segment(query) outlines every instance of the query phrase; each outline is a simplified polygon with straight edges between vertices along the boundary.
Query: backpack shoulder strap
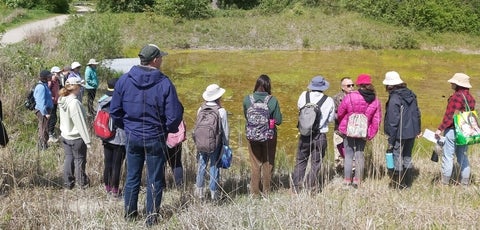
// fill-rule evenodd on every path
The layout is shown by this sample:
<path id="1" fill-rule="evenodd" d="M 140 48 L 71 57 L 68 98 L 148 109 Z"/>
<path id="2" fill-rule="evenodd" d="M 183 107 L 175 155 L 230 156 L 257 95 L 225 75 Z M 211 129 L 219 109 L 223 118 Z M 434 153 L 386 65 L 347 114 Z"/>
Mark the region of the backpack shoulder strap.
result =
<path id="1" fill-rule="evenodd" d="M 320 109 L 321 107 L 324 103 L 328 97 L 328 96 L 324 94 L 322 97 L 317 103 L 318 108 Z"/>
<path id="2" fill-rule="evenodd" d="M 271 95 L 267 95 L 264 99 L 263 103 L 265 104 L 269 104 L 268 103 L 272 96 Z"/>
<path id="3" fill-rule="evenodd" d="M 310 91 L 306 91 L 305 98 L 306 96 L 306 100 L 305 104 L 306 104 L 310 103 Z"/>

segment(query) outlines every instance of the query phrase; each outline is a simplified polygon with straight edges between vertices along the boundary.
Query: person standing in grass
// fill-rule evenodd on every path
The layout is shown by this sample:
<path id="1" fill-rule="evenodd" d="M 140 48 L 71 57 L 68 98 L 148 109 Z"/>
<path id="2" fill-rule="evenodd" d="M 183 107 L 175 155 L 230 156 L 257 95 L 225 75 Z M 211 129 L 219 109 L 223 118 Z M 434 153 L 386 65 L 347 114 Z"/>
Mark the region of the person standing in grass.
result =
<path id="1" fill-rule="evenodd" d="M 345 96 L 337 111 L 337 117 L 340 122 L 339 125 L 339 131 L 347 137 L 344 140 L 345 157 L 344 174 L 344 185 L 352 185 L 355 189 L 359 186 L 363 178 L 364 167 L 365 161 L 364 152 L 366 141 L 374 138 L 378 131 L 381 120 L 381 107 L 380 102 L 376 96 L 375 89 L 372 84 L 371 77 L 366 74 L 360 74 L 357 79 L 356 83 L 358 90 L 352 92 Z M 350 137 L 347 131 L 349 123 L 354 124 L 354 119 L 349 120 L 350 116 L 359 117 L 363 114 L 367 121 L 366 130 L 363 130 L 365 137 Z M 355 174 L 352 181 L 352 174 L 353 158 L 355 158 L 356 167 Z"/>
<path id="2" fill-rule="evenodd" d="M 452 78 L 448 80 L 454 92 L 449 98 L 445 113 L 444 114 L 442 122 L 439 126 L 435 133 L 438 140 L 443 131 L 445 138 L 443 149 L 442 166 L 442 176 L 441 183 L 445 185 L 449 185 L 453 169 L 453 162 L 454 154 L 456 155 L 458 163 L 460 167 L 460 183 L 463 185 L 469 185 L 470 181 L 470 167 L 469 160 L 467 155 L 468 145 L 456 145 L 455 140 L 455 127 L 453 121 L 453 117 L 456 112 L 461 112 L 466 111 L 467 103 L 471 110 L 474 110 L 476 101 L 469 91 L 473 87 L 470 83 L 470 77 L 463 73 L 455 73 Z"/>
<path id="3" fill-rule="evenodd" d="M 394 170 L 392 176 L 392 181 L 395 188 L 407 188 L 411 186 L 413 178 L 412 171 L 413 166 L 412 157 L 412 152 L 416 137 L 420 136 L 421 130 L 421 114 L 418 105 L 416 96 L 407 86 L 396 71 L 391 71 L 386 73 L 383 83 L 386 87 L 389 97 L 385 108 L 384 131 L 388 138 L 388 145 L 387 152 L 393 153 L 394 159 Z"/>
<path id="4" fill-rule="evenodd" d="M 73 62 L 71 65 L 71 70 L 68 75 L 67 78 L 68 79 L 73 77 L 74 78 L 78 78 L 81 82 L 83 84 L 84 82 L 84 81 L 80 73 L 80 70 L 82 65 L 78 62 Z M 80 92 L 80 94 L 78 95 L 78 99 L 80 102 L 84 102 L 83 101 L 84 88 L 83 85 L 82 86 Z"/>
<path id="5" fill-rule="evenodd" d="M 58 140 L 55 133 L 55 128 L 57 121 L 57 112 L 59 93 L 60 87 L 60 83 L 59 79 L 60 75 L 59 73 L 61 72 L 60 68 L 56 66 L 52 67 L 51 72 L 53 74 L 51 79 L 48 83 L 48 85 L 52 95 L 53 105 L 53 109 L 52 109 L 50 118 L 48 122 L 48 131 L 49 137 L 48 142 L 57 142 Z"/>
<path id="6" fill-rule="evenodd" d="M 329 83 L 321 76 L 317 76 L 313 78 L 308 86 L 308 91 L 303 91 L 299 97 L 297 105 L 300 111 L 307 103 L 307 96 L 309 103 L 313 103 L 318 105 L 319 113 L 316 113 L 318 122 L 317 130 L 312 130 L 310 136 L 300 135 L 295 165 L 293 175 L 293 188 L 295 193 L 298 193 L 302 187 L 303 182 L 308 162 L 310 157 L 311 163 L 310 171 L 307 176 L 307 188 L 310 189 L 313 194 L 319 191 L 318 185 L 321 166 L 327 147 L 327 142 L 328 124 L 334 120 L 335 116 L 333 99 L 325 95 L 324 93 L 329 87 Z"/>
<path id="7" fill-rule="evenodd" d="M 50 81 L 52 76 L 51 72 L 47 70 L 41 70 L 39 77 L 39 81 L 35 87 L 33 96 L 35 100 L 35 113 L 38 119 L 38 139 L 39 141 L 37 145 L 39 150 L 45 150 L 49 147 L 47 143 L 49 138 L 48 131 L 48 121 L 54 105 L 51 92 L 48 86 L 48 81 Z"/>
<path id="8" fill-rule="evenodd" d="M 126 152 L 125 147 L 126 138 L 125 131 L 122 129 L 117 127 L 113 127 L 115 131 L 115 136 L 109 139 L 105 140 L 102 139 L 102 143 L 104 148 L 104 169 L 103 178 L 106 192 L 116 198 L 121 197 L 121 191 L 119 187 L 120 182 L 121 170 L 125 157 Z M 109 111 L 115 85 L 119 78 L 110 79 L 107 83 L 107 90 L 106 94 L 99 99 L 98 104 L 97 112 L 103 109 L 104 110 Z"/>
<path id="9" fill-rule="evenodd" d="M 339 121 L 337 115 L 337 110 L 343 99 L 347 94 L 354 90 L 354 84 L 352 80 L 348 77 L 341 78 L 341 91 L 334 96 L 333 95 L 333 99 L 335 104 L 335 123 L 333 136 L 335 159 L 336 168 L 337 172 L 343 169 L 344 154 L 344 150 L 343 146 L 344 136 L 338 131 L 339 125 Z"/>
<path id="10" fill-rule="evenodd" d="M 164 57 L 168 54 L 161 51 L 156 45 L 148 44 L 139 51 L 140 65 L 134 66 L 117 81 L 110 105 L 110 113 L 117 127 L 125 129 L 126 136 L 126 149 L 127 175 L 124 189 L 125 215 L 126 220 L 134 220 L 138 215 L 138 199 L 144 164 L 147 168 L 146 191 L 146 226 L 157 224 L 163 192 L 164 170 L 167 149 L 166 140 L 168 133 L 176 133 L 183 116 L 183 107 L 179 100 L 175 87 L 168 77 L 162 73 L 160 68 Z"/>
<path id="11" fill-rule="evenodd" d="M 219 164 L 223 145 L 228 145 L 229 137 L 229 130 L 227 112 L 221 105 L 221 96 L 225 93 L 225 89 L 221 88 L 216 84 L 212 84 L 207 87 L 202 96 L 205 101 L 198 110 L 194 133 L 194 138 L 198 153 L 197 157 L 198 161 L 198 167 L 196 179 L 195 195 L 199 198 L 204 198 L 204 183 L 207 165 L 209 164 L 210 169 L 209 172 L 210 181 L 209 185 L 210 195 L 212 200 L 217 200 L 220 196 L 218 189 L 220 174 L 220 169 Z M 213 129 L 202 128 L 209 125 L 217 127 Z M 215 130 L 212 136 L 208 135 L 208 130 Z"/>
<path id="12" fill-rule="evenodd" d="M 95 113 L 93 106 L 94 106 L 93 103 L 95 99 L 96 93 L 99 83 L 97 75 L 97 66 L 99 63 L 94 59 L 90 59 L 85 69 L 85 89 L 87 92 L 87 109 L 88 115 L 91 119 Z"/>
<path id="13" fill-rule="evenodd" d="M 282 112 L 281 114 L 279 103 L 276 97 L 272 96 L 272 88 L 270 78 L 266 75 L 260 75 L 257 80 L 252 94 L 245 96 L 243 103 L 243 107 L 244 115 L 247 120 L 247 139 L 249 139 L 248 129 L 249 117 L 248 111 L 253 103 L 266 103 L 268 107 L 268 114 L 267 128 L 269 128 L 268 138 L 262 141 L 250 140 L 248 144 L 251 167 L 250 190 L 250 194 L 254 197 L 259 197 L 261 194 L 268 195 L 271 189 L 271 180 L 273 172 L 276 152 L 277 138 L 277 130 L 276 126 L 282 124 Z M 255 115 L 250 120 L 256 120 Z"/>
<path id="14" fill-rule="evenodd" d="M 63 145 L 65 153 L 64 170 L 64 187 L 71 190 L 75 184 L 83 189 L 88 188 L 90 181 L 85 171 L 87 159 L 87 148 L 90 148 L 91 142 L 85 118 L 86 118 L 86 113 L 81 103 L 77 98 L 81 90 L 81 81 L 77 78 L 68 78 L 65 83 L 65 87 L 61 89 L 59 95 L 60 125 L 61 134 L 63 141 Z"/>

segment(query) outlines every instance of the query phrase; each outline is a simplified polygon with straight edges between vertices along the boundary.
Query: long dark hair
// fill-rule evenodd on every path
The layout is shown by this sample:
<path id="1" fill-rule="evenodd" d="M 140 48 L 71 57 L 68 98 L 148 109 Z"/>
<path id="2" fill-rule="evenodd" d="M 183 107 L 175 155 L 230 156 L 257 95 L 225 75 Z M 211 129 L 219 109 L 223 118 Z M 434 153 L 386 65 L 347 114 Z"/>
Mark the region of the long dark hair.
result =
<path id="1" fill-rule="evenodd" d="M 263 74 L 261 75 L 260 75 L 256 82 L 253 92 L 257 92 L 255 91 L 262 92 L 267 92 L 270 96 L 271 94 L 271 86 L 270 79 L 267 75 Z"/>
<path id="2" fill-rule="evenodd" d="M 375 87 L 371 84 L 360 84 L 362 85 L 358 85 L 359 89 L 360 90 L 369 91 L 375 94 Z"/>

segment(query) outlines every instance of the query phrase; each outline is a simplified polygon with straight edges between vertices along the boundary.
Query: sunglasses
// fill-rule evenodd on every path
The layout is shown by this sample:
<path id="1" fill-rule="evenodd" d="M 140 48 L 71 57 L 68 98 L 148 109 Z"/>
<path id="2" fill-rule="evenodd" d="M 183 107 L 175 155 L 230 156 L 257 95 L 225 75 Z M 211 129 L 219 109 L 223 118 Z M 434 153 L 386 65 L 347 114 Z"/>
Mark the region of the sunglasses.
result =
<path id="1" fill-rule="evenodd" d="M 356 85 L 352 84 L 347 84 L 349 85 L 345 85 L 343 86 L 350 87 L 354 87 Z"/>

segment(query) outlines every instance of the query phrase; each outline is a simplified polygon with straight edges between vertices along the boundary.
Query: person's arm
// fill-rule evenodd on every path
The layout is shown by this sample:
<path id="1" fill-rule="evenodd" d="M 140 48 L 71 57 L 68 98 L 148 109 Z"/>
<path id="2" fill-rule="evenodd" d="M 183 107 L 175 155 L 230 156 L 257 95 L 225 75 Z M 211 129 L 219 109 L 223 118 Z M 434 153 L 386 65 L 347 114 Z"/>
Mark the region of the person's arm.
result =
<path id="1" fill-rule="evenodd" d="M 381 118 L 381 107 L 380 102 L 377 97 L 373 103 L 375 103 L 375 110 L 373 114 L 372 121 L 368 128 L 367 137 L 368 141 L 369 140 L 373 139 L 378 132 L 379 126 L 380 128 Z"/>
<path id="2" fill-rule="evenodd" d="M 454 93 L 449 99 L 447 105 L 443 118 L 442 122 L 439 126 L 437 131 L 436 132 L 437 135 L 440 135 L 445 129 L 450 127 L 453 126 L 453 116 L 455 112 L 456 111 L 461 109 L 463 105 L 464 101 L 463 96 L 459 96 L 458 94 Z"/>
<path id="3" fill-rule="evenodd" d="M 123 97 L 121 92 L 123 91 L 123 86 L 122 81 L 121 83 L 119 79 L 115 86 L 115 90 L 113 91 L 113 95 L 112 99 L 110 103 L 110 114 L 116 126 L 122 129 L 124 129 L 123 117 L 125 116 L 125 113 L 123 109 L 123 105 L 122 100 L 123 102 Z"/>
<path id="4" fill-rule="evenodd" d="M 327 102 L 332 106 L 329 106 L 328 117 L 327 121 L 328 123 L 333 122 L 336 117 L 335 101 L 331 98 L 330 97 L 326 99 L 326 103 Z"/>
<path id="5" fill-rule="evenodd" d="M 223 144 L 229 146 L 229 128 L 228 119 L 228 115 L 225 109 L 224 108 L 220 108 L 222 109 L 219 109 L 219 113 L 221 120 L 221 124 L 223 132 Z"/>
<path id="6" fill-rule="evenodd" d="M 168 81 L 167 86 L 166 84 L 167 89 L 164 95 L 165 97 L 165 110 L 166 122 L 167 132 L 170 133 L 174 133 L 178 132 L 178 127 L 183 118 L 183 107 L 180 101 L 179 100 L 175 87 L 171 82 L 169 79 L 165 79 Z"/>
<path id="7" fill-rule="evenodd" d="M 398 131 L 400 120 L 401 105 L 399 101 L 401 99 L 396 96 L 397 95 L 392 95 L 388 103 L 388 106 L 384 109 L 386 109 L 386 115 L 384 123 L 385 128 L 385 132 L 388 137 L 388 144 L 394 147 L 395 141 L 397 138 Z"/>
<path id="8" fill-rule="evenodd" d="M 69 104 L 70 115 L 75 128 L 78 130 L 81 137 L 87 146 L 89 146 L 91 142 L 90 137 L 89 135 L 86 121 L 82 106 L 80 101 L 76 100 L 74 102 Z"/>
<path id="9" fill-rule="evenodd" d="M 49 115 L 46 107 L 46 100 L 45 96 L 46 92 L 45 93 L 46 87 L 42 84 L 37 84 L 37 85 L 34 90 L 34 96 L 36 104 L 36 109 L 38 109 L 43 116 Z"/>
<path id="10" fill-rule="evenodd" d="M 337 110 L 337 118 L 339 122 L 343 120 L 343 119 L 347 113 L 348 103 L 351 103 L 351 97 L 347 96 L 346 95 L 340 104 L 338 109 Z"/>
<path id="11" fill-rule="evenodd" d="M 274 101 L 274 105 L 273 114 L 272 116 L 275 120 L 275 124 L 278 125 L 282 124 L 283 119 L 279 104 L 278 100 L 275 97 L 271 99 L 275 99 Z"/>

